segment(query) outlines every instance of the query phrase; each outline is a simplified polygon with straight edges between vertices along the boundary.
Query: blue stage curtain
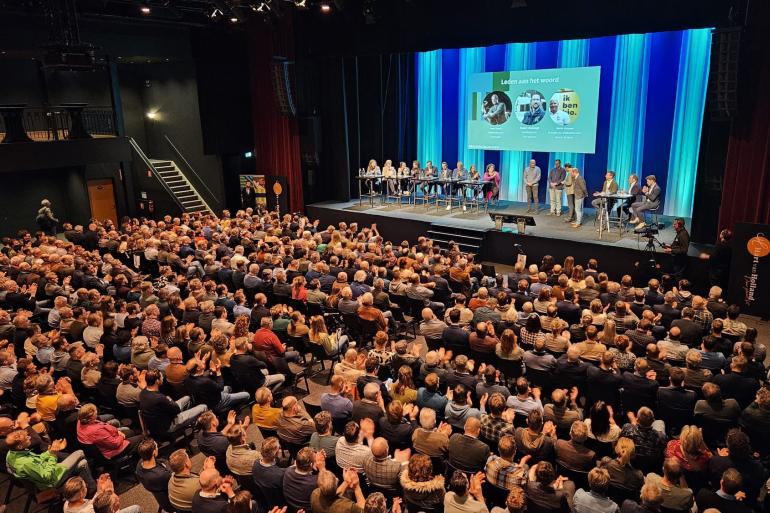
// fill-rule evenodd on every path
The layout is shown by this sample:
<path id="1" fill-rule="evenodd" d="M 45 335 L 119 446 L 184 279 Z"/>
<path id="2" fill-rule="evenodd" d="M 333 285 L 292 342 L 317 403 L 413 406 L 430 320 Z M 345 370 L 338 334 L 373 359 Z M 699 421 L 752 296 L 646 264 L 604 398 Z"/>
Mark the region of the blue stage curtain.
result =
<path id="1" fill-rule="evenodd" d="M 690 217 L 692 213 L 694 192 L 703 118 L 709 71 L 711 43 L 711 28 L 687 30 L 683 32 L 680 54 L 677 88 L 674 104 L 673 124 L 664 209 L 664 215 Z"/>
<path id="2" fill-rule="evenodd" d="M 617 35 L 614 61 L 607 169 L 614 170 L 620 188 L 626 188 L 628 176 L 633 172 L 643 176 L 644 134 L 645 130 L 650 52 L 650 37 L 646 34 Z"/>
<path id="3" fill-rule="evenodd" d="M 589 59 L 589 40 L 585 39 L 578 39 L 574 40 L 566 40 L 559 43 L 557 63 L 558 68 L 583 67 L 588 65 Z M 586 172 L 583 168 L 585 154 L 581 153 L 565 152 L 550 152 L 549 157 L 548 168 L 544 169 L 542 165 L 540 165 L 543 176 L 541 188 L 546 190 L 545 197 L 545 202 L 549 201 L 547 190 L 547 173 L 554 165 L 555 159 L 560 159 L 563 167 L 564 164 L 569 163 L 580 169 L 582 174 Z M 544 98 L 546 103 L 544 107 L 547 112 L 549 98 Z M 566 204 L 565 198 L 562 204 Z"/>
<path id="4" fill-rule="evenodd" d="M 517 201 L 525 201 L 525 193 L 523 185 L 523 169 L 527 165 L 531 155 L 531 152 L 505 150 L 500 152 L 500 165 L 501 183 L 500 198 L 504 200 Z M 535 69 L 536 43 L 510 43 L 505 46 L 505 71 L 511 71 Z"/>
<path id="5" fill-rule="evenodd" d="M 467 97 L 468 92 L 467 83 L 470 74 L 485 72 L 486 48 L 464 48 L 459 50 L 458 91 L 458 160 L 463 161 L 466 169 L 472 164 L 476 165 L 477 169 L 482 169 L 484 165 L 484 150 L 469 149 L 467 140 L 468 124 L 471 114 L 471 103 Z M 450 168 L 454 169 L 454 163 L 449 162 Z"/>
<path id="6" fill-rule="evenodd" d="M 435 166 L 441 162 L 442 156 L 442 50 L 417 53 L 417 75 L 416 79 L 417 89 L 417 158 L 423 167 L 428 159 L 433 161 Z"/>

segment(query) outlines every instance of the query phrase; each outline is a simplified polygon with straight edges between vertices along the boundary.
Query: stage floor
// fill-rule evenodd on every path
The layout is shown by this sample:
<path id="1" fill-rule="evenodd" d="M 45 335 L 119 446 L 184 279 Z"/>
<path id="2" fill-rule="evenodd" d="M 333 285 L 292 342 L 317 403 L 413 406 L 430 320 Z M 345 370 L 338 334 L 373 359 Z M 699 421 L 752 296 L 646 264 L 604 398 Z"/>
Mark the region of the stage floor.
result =
<path id="1" fill-rule="evenodd" d="M 388 204 L 382 205 L 375 201 L 374 206 L 365 201 L 360 205 L 358 199 L 345 202 L 320 202 L 310 206 L 342 211 L 356 212 L 403 219 L 406 218 L 414 220 L 459 228 L 482 230 L 494 229 L 494 223 L 488 213 L 526 215 L 527 203 L 500 201 L 496 206 L 491 206 L 488 212 L 464 212 L 456 207 L 450 212 L 443 207 Z M 547 208 L 542 208 L 539 214 L 534 215 L 536 226 L 526 226 L 526 235 L 618 247 L 638 250 L 644 248 L 646 239 L 639 241 L 633 230 L 627 231 L 621 237 L 617 229 L 603 233 L 601 240 L 594 225 L 595 213 L 594 208 L 585 208 L 583 226 L 579 228 L 572 228 L 570 224 L 564 222 L 565 217 L 549 216 Z M 671 243 L 676 235 L 672 225 L 673 217 L 659 216 L 659 221 L 665 225 L 656 237 L 663 243 Z M 702 248 L 691 245 L 689 255 L 697 256 Z M 516 226 L 505 224 L 503 231 L 516 232 Z M 684 219 L 689 229 L 691 219 Z"/>

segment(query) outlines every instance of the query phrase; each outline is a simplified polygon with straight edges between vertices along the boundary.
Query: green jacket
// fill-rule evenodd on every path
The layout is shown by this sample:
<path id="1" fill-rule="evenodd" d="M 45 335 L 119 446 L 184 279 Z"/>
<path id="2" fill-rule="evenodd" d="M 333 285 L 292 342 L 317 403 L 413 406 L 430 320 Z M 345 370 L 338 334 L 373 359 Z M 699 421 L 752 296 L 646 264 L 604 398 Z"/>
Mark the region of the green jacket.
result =
<path id="1" fill-rule="evenodd" d="M 32 482 L 41 490 L 55 487 L 59 482 L 66 470 L 64 466 L 58 464 L 56 456 L 49 452 L 45 452 L 41 454 L 35 454 L 28 450 L 23 451 L 9 451 L 7 455 L 6 461 L 9 471 L 18 478 Z"/>

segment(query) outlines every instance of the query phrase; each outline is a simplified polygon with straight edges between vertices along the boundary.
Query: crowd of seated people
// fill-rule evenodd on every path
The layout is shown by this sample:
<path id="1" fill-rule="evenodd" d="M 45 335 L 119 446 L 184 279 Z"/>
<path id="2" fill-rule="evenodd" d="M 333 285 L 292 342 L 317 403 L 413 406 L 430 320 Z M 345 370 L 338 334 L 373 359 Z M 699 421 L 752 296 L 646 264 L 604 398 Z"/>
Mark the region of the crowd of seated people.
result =
<path id="1" fill-rule="evenodd" d="M 246 211 L 219 215 L 189 215 L 67 227 L 62 238 L 27 233 L 4 241 L 0 259 L 0 451 L 12 483 L 41 501 L 60 501 L 67 513 L 139 513 L 136 506 L 121 503 L 112 481 L 133 475 L 166 513 L 337 512 L 562 513 L 680 513 L 710 510 L 739 513 L 764 510 L 768 478 L 770 403 L 764 344 L 743 321 L 738 307 L 723 302 L 721 290 L 663 276 L 643 282 L 631 275 L 608 277 L 595 258 L 581 265 L 569 256 L 561 265 L 548 256 L 538 265 L 516 265 L 510 275 L 485 275 L 480 264 L 454 246 L 440 248 L 426 238 L 394 244 L 383 240 L 376 228 L 343 223 L 323 229 L 305 216 Z M 303 401 L 308 376 L 321 392 L 318 406 Z M 201 470 L 194 473 L 192 457 L 198 451 L 206 457 Z"/>

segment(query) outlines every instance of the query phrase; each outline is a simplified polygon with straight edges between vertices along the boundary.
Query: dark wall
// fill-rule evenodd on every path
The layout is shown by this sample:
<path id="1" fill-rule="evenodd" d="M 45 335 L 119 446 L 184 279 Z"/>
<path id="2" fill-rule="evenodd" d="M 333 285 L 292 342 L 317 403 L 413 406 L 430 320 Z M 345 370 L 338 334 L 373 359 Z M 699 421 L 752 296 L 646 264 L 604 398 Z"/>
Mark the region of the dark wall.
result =
<path id="1" fill-rule="evenodd" d="M 126 135 L 135 139 L 150 159 L 169 159 L 177 163 L 214 210 L 224 207 L 224 196 L 221 164 L 218 157 L 204 154 L 204 150 L 194 64 L 190 62 L 173 62 L 162 64 L 128 64 L 119 66 L 118 71 Z M 156 201 L 158 210 L 174 212 L 178 210 L 161 185 L 154 177 L 148 179 L 146 171 L 147 166 L 136 157 L 133 164 L 135 180 L 135 190 L 148 192 L 149 198 Z M 196 178 L 172 150 L 165 139 L 166 134 L 201 179 Z M 156 119 L 150 119 L 145 115 L 149 112 L 156 112 Z"/>
<path id="2" fill-rule="evenodd" d="M 0 75 L 4 78 L 0 91 L 0 103 L 26 103 L 32 106 L 53 105 L 64 102 L 85 102 L 91 105 L 110 106 L 114 93 L 124 135 L 134 138 L 150 158 L 175 160 L 214 210 L 225 208 L 225 198 L 220 155 L 242 153 L 251 149 L 252 143 L 246 46 L 242 34 L 222 33 L 216 29 L 197 31 L 191 28 L 149 23 L 128 23 L 112 20 L 80 19 L 81 39 L 97 46 L 97 53 L 113 63 L 113 89 L 108 65 L 89 71 L 42 70 L 34 58 L 49 36 L 42 16 L 4 16 L 0 21 L 0 48 L 7 52 L 0 56 Z M 155 201 L 157 212 L 178 212 L 177 206 L 154 177 L 148 179 L 146 165 L 135 157 L 133 162 L 124 162 L 124 179 L 136 183 L 130 198 L 121 198 L 118 207 L 121 215 L 134 211 L 142 191 Z M 164 134 L 169 137 L 200 178 L 196 177 L 165 141 Z M 146 119 L 146 112 L 158 110 L 157 120 Z"/>
<path id="3" fill-rule="evenodd" d="M 414 118 L 415 105 L 414 59 L 413 54 L 391 54 L 379 56 L 298 58 L 296 69 L 297 99 L 300 115 L 318 117 L 317 125 L 320 131 L 320 161 L 305 194 L 305 204 L 323 200 L 345 200 L 357 195 L 356 184 L 352 177 L 365 160 L 375 155 L 381 165 L 385 156 L 395 161 L 410 158 L 415 152 L 416 124 L 408 122 Z M 302 133 L 302 153 L 307 153 L 307 145 L 313 140 L 310 133 Z M 301 124 L 301 130 L 307 130 L 308 124 Z"/>

